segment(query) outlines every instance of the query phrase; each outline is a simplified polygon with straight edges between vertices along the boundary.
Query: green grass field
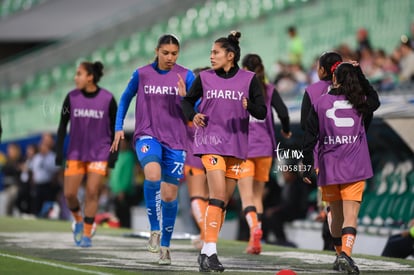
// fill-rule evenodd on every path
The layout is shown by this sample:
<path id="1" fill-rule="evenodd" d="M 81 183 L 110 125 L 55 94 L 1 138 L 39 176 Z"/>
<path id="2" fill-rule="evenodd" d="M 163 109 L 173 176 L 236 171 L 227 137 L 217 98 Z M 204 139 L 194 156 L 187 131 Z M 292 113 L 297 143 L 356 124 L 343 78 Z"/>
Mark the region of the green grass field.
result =
<path id="1" fill-rule="evenodd" d="M 57 274 L 61 275 L 74 274 L 198 274 L 198 268 L 196 260 L 198 252 L 194 249 L 189 240 L 173 240 L 171 245 L 172 251 L 172 266 L 160 266 L 155 263 L 158 255 L 147 252 L 145 246 L 147 240 L 139 238 L 129 238 L 124 236 L 129 230 L 98 227 L 96 236 L 93 237 L 93 248 L 81 248 L 74 246 L 69 222 L 45 220 L 30 220 L 11 218 L 0 218 L 0 274 Z M 283 269 L 292 269 L 298 274 L 342 274 L 332 270 L 333 254 L 320 251 L 302 250 L 269 245 L 263 245 L 263 254 L 256 256 L 243 253 L 246 243 L 234 241 L 220 240 L 218 247 L 220 259 L 226 269 L 223 274 L 274 274 Z M 414 274 L 414 260 L 402 260 L 357 254 L 353 256 L 360 269 L 362 274 Z"/>

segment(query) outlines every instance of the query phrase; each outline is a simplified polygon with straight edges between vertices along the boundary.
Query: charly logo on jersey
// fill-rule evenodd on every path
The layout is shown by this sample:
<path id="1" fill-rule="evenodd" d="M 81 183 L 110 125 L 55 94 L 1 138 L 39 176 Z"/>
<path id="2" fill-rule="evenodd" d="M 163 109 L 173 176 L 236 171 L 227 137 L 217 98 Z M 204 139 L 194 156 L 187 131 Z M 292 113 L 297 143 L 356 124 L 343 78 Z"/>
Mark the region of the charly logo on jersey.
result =
<path id="1" fill-rule="evenodd" d="M 144 93 L 146 94 L 150 94 L 169 95 L 178 95 L 178 91 L 179 91 L 178 87 L 170 86 L 161 86 L 149 85 L 145 85 L 144 88 Z"/>
<path id="2" fill-rule="evenodd" d="M 218 161 L 219 160 L 215 157 L 210 157 L 209 161 L 211 165 L 216 165 Z"/>
<path id="3" fill-rule="evenodd" d="M 333 120 L 336 127 L 350 127 L 354 126 L 355 122 L 353 118 L 351 117 L 337 117 L 335 113 L 338 110 L 352 109 L 352 105 L 346 100 L 338 100 L 333 102 L 333 107 L 327 110 L 326 113 L 326 117 L 331 119 Z"/>
<path id="4" fill-rule="evenodd" d="M 150 146 L 146 144 L 144 144 L 141 148 L 141 152 L 143 153 L 147 153 L 149 150 Z"/>
<path id="5" fill-rule="evenodd" d="M 73 112 L 74 112 L 74 117 L 91 118 L 98 119 L 102 119 L 105 112 L 101 110 L 90 109 L 76 108 L 75 108 Z"/>

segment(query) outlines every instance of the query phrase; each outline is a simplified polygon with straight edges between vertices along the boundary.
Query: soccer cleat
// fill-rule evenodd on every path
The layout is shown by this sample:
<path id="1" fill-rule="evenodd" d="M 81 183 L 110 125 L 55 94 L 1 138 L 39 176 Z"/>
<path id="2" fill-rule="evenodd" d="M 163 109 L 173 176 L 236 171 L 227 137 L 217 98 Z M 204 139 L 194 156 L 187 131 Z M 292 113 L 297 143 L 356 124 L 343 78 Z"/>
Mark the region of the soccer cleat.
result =
<path id="1" fill-rule="evenodd" d="M 168 247 L 161 246 L 160 249 L 160 258 L 158 262 L 159 265 L 171 265 L 171 261 L 170 250 Z"/>
<path id="2" fill-rule="evenodd" d="M 82 222 L 76 223 L 78 222 L 73 222 L 72 225 L 72 229 L 74 237 L 74 241 L 76 246 L 79 246 L 81 242 L 83 235 L 83 224 Z"/>
<path id="3" fill-rule="evenodd" d="M 88 237 L 84 236 L 81 241 L 79 246 L 82 247 L 87 248 L 85 247 L 90 247 L 92 246 L 92 242 L 90 237 Z"/>
<path id="4" fill-rule="evenodd" d="M 207 258 L 206 254 L 202 254 L 200 252 L 197 258 L 197 263 L 200 265 L 202 261 L 202 257 L 204 257 L 202 255 L 206 256 Z"/>
<path id="5" fill-rule="evenodd" d="M 154 253 L 158 253 L 160 250 L 160 231 L 151 231 L 150 236 L 147 247 L 148 251 Z"/>
<path id="6" fill-rule="evenodd" d="M 217 254 L 213 254 L 209 257 L 205 254 L 200 254 L 199 259 L 200 260 L 199 267 L 199 272 L 223 272 L 225 269 L 218 259 Z"/>
<path id="7" fill-rule="evenodd" d="M 336 258 L 333 264 L 333 270 L 338 271 L 343 271 L 341 266 L 339 262 L 339 256 L 336 256 Z"/>
<path id="8" fill-rule="evenodd" d="M 359 269 L 358 267 L 355 263 L 352 258 L 347 255 L 343 252 L 342 251 L 338 258 L 338 261 L 342 269 L 343 270 L 348 272 L 348 274 L 359 274 Z"/>
<path id="9" fill-rule="evenodd" d="M 257 255 L 261 253 L 261 240 L 263 233 L 261 229 L 260 228 L 256 228 L 253 233 L 249 242 L 249 244 L 246 249 L 246 253 L 251 254 L 255 254 Z"/>

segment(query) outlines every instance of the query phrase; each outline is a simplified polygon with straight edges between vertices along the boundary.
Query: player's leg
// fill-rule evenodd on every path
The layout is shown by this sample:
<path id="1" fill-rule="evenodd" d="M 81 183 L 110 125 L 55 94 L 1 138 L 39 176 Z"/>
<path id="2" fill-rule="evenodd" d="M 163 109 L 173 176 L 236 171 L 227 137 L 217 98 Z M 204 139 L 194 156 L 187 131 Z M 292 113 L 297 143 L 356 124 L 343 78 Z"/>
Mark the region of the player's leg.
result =
<path id="1" fill-rule="evenodd" d="M 83 238 L 80 244 L 81 247 L 88 247 L 92 246 L 92 241 L 93 227 L 96 213 L 97 213 L 99 201 L 99 196 L 103 181 L 106 174 L 107 166 L 107 162 L 91 162 L 87 168 L 88 173 L 87 176 L 86 188 L 85 197 L 84 222 Z"/>
<path id="2" fill-rule="evenodd" d="M 206 177 L 204 170 L 190 166 L 186 167 L 186 171 L 185 175 L 190 199 L 191 203 L 191 208 L 192 214 L 196 222 L 200 232 L 200 238 L 193 243 L 200 250 L 204 241 L 204 223 L 205 213 L 208 203 L 208 188 L 207 184 Z"/>
<path id="3" fill-rule="evenodd" d="M 84 162 L 67 160 L 65 169 L 64 174 L 64 196 L 68 207 L 71 212 L 74 222 L 72 226 L 72 230 L 74 235 L 74 240 L 76 245 L 80 244 L 83 234 L 83 217 L 80 203 L 78 199 L 78 191 L 86 172 L 86 165 Z"/>
<path id="4" fill-rule="evenodd" d="M 175 224 L 178 208 L 178 202 L 177 198 L 179 181 L 183 178 L 184 172 L 185 152 L 181 150 L 177 150 L 171 149 L 166 146 L 162 146 L 162 178 L 163 180 L 161 186 L 161 204 L 162 222 L 160 248 L 160 255 L 159 264 L 166 265 L 171 264 L 170 248 L 170 244 Z"/>
<path id="5" fill-rule="evenodd" d="M 144 173 L 144 197 L 147 210 L 147 214 L 150 225 L 150 238 L 147 247 L 150 252 L 157 253 L 159 252 L 160 236 L 161 199 L 161 170 L 162 148 L 160 143 L 154 138 L 146 136 L 137 140 L 135 145 L 137 156 Z"/>
<path id="6" fill-rule="evenodd" d="M 203 272 L 212 271 L 222 271 L 225 269 L 218 260 L 217 255 L 217 242 L 222 221 L 223 213 L 227 199 L 225 175 L 226 171 L 226 163 L 224 158 L 218 155 L 202 155 L 202 161 L 207 173 L 207 181 L 209 189 L 209 197 L 210 195 L 209 203 L 206 210 L 206 218 L 204 222 L 205 230 L 205 241 L 200 254 L 199 262 L 200 266 L 199 270 Z"/>

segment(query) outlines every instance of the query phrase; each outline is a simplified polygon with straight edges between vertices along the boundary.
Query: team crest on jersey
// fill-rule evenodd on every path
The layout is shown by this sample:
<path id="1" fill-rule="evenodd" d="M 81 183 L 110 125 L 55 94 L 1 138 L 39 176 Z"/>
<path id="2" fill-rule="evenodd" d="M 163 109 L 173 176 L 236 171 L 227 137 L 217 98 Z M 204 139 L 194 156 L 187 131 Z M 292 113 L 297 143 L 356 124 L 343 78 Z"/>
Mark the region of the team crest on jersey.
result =
<path id="1" fill-rule="evenodd" d="M 150 146 L 146 144 L 144 144 L 141 148 L 141 152 L 143 153 L 147 153 L 149 150 Z"/>
<path id="2" fill-rule="evenodd" d="M 219 160 L 215 157 L 211 157 L 209 160 L 211 165 L 216 165 L 218 161 Z"/>

